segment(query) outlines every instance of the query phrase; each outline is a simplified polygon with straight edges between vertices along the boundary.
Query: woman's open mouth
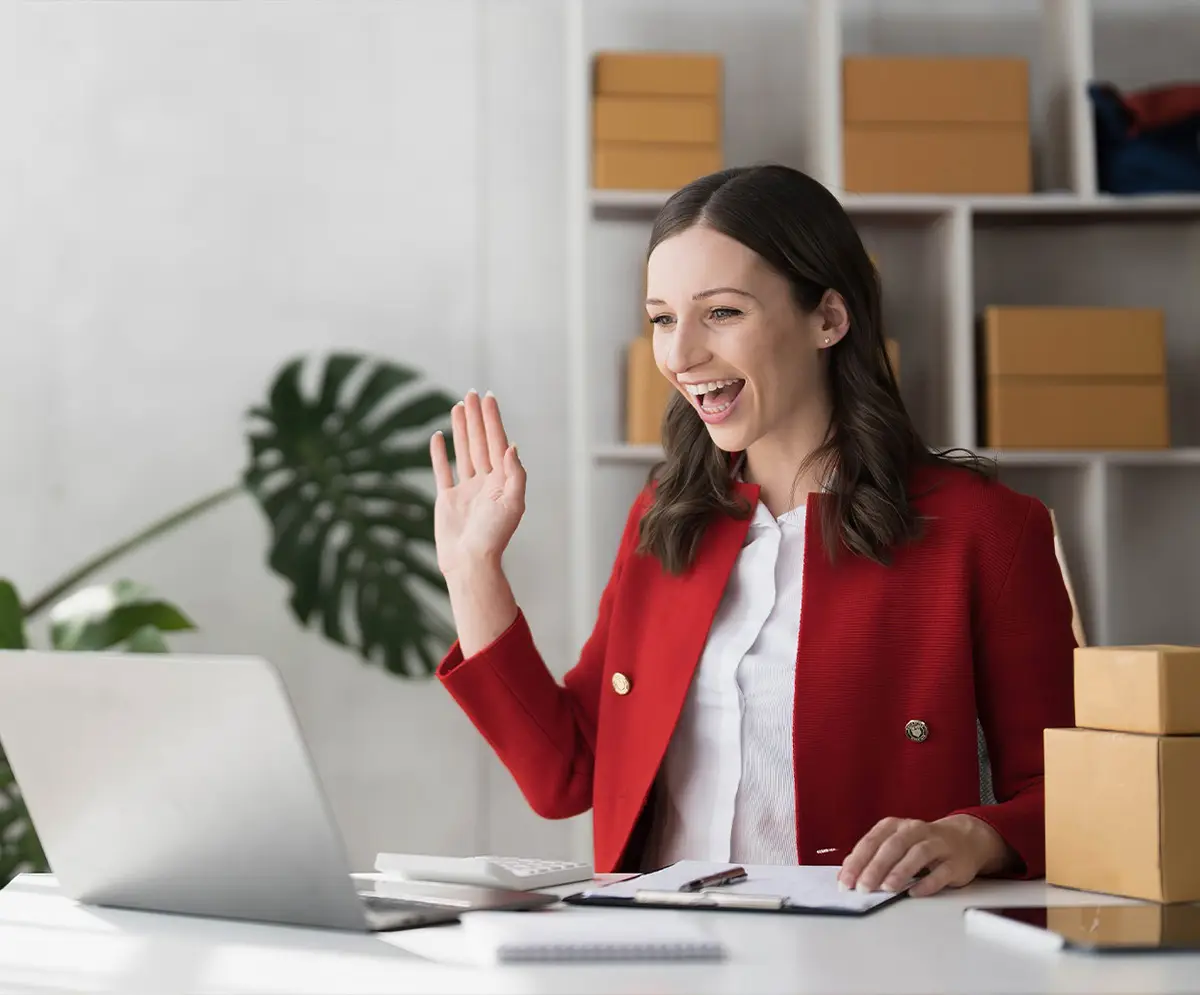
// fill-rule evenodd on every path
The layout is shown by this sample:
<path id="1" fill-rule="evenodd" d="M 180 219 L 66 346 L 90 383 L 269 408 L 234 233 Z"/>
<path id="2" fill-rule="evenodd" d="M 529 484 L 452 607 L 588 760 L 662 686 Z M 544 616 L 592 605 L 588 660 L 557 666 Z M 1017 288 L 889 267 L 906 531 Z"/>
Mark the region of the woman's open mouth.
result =
<path id="1" fill-rule="evenodd" d="M 715 424 L 727 419 L 733 410 L 745 384 L 743 379 L 723 379 L 708 382 L 684 385 L 702 419 L 709 424 Z"/>

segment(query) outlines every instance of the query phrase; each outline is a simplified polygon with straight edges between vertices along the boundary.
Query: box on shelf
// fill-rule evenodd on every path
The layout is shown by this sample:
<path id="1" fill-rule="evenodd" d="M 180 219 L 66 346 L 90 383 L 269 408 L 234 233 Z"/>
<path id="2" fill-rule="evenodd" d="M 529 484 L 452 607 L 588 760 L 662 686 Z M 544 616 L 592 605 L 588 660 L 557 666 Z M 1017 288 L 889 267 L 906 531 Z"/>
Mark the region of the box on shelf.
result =
<path id="1" fill-rule="evenodd" d="M 722 59 L 713 54 L 669 52 L 600 52 L 594 59 L 592 110 L 593 184 L 596 188 L 674 190 L 703 175 L 719 170 L 723 164 L 722 113 Z"/>
<path id="2" fill-rule="evenodd" d="M 661 427 L 667 404 L 675 389 L 662 374 L 655 363 L 652 339 L 646 336 L 640 336 L 629 343 L 626 359 L 626 422 L 625 427 L 626 443 L 633 445 L 656 445 L 661 443 Z"/>
<path id="3" fill-rule="evenodd" d="M 1077 648 L 1074 659 L 1074 688 L 1076 724 L 1082 727 L 1162 735 L 1200 735 L 1200 648 L 1163 645 Z"/>
<path id="4" fill-rule="evenodd" d="M 843 59 L 843 186 L 846 191 L 861 193 L 1028 194 L 1032 187 L 1028 65 L 1024 59 L 1008 58 L 851 56 Z"/>
<path id="5" fill-rule="evenodd" d="M 1158 902 L 1187 902 L 1200 900 L 1200 850 L 1194 843 L 1200 836 L 1200 793 L 1195 789 L 1200 776 L 1200 737 L 1151 735 L 1076 728 L 1046 730 L 1044 734 L 1045 780 L 1046 879 L 1049 884 Z"/>
<path id="6" fill-rule="evenodd" d="M 982 319 L 982 442 L 989 447 L 1034 448 L 1165 448 L 1170 442 L 1163 311 L 1159 309 L 1068 307 L 988 307 Z"/>

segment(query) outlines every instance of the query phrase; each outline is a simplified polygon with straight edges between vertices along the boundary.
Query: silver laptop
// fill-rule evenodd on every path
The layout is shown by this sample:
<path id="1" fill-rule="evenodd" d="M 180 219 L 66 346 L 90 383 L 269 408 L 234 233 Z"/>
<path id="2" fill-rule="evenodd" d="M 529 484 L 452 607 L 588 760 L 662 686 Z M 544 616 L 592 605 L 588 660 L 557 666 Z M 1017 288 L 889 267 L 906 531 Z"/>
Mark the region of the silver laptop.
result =
<path id="1" fill-rule="evenodd" d="M 71 897 L 87 904 L 350 930 L 393 930 L 453 920 L 466 910 L 531 908 L 555 901 L 551 896 L 458 886 L 413 884 L 402 896 L 384 898 L 356 887 L 336 824 L 325 799 L 281 675 L 268 661 L 253 657 L 59 652 L 0 651 L 0 738 L 60 888 Z"/>

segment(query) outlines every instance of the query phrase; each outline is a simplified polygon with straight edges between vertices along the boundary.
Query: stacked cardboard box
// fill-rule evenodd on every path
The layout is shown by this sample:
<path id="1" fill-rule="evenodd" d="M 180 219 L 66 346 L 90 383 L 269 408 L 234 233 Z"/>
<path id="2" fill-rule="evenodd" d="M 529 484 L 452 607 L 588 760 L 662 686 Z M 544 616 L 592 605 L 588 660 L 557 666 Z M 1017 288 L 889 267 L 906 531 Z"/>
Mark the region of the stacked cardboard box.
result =
<path id="1" fill-rule="evenodd" d="M 1079 648 L 1075 655 L 1075 728 L 1045 730 L 1045 764 L 1046 878 L 1050 884 L 1165 903 L 1200 901 L 1200 676 L 1200 648 L 1165 646 Z"/>
<path id="2" fill-rule="evenodd" d="M 1009 58 L 849 57 L 843 59 L 843 185 L 846 191 L 864 193 L 1027 194 L 1032 187 L 1031 172 L 1028 65 L 1024 60 Z"/>
<path id="3" fill-rule="evenodd" d="M 989 447 L 1047 448 L 1162 448 L 1170 445 L 1163 311 L 1156 309 L 1060 307 L 992 307 L 985 310 L 982 333 L 983 378 L 982 443 Z"/>
<path id="4" fill-rule="evenodd" d="M 661 443 L 661 427 L 667 404 L 675 390 L 674 386 L 663 376 L 654 359 L 652 338 L 644 335 L 630 343 L 627 353 L 626 386 L 626 442 L 633 445 L 656 445 Z"/>
<path id="5" fill-rule="evenodd" d="M 699 177 L 722 168 L 722 62 L 719 56 L 706 54 L 639 52 L 598 53 L 594 61 L 593 96 L 593 185 L 598 188 L 674 190 Z"/>

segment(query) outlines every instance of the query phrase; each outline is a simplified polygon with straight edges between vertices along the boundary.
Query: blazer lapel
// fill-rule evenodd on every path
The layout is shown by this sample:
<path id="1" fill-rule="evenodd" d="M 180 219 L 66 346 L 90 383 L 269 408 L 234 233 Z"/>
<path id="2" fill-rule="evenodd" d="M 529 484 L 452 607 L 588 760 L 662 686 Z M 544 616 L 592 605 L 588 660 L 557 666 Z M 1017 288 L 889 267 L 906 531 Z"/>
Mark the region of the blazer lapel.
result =
<path id="1" fill-rule="evenodd" d="M 653 589 L 653 603 L 648 605 L 648 617 L 656 620 L 657 635 L 653 641 L 655 658 L 646 669 L 643 680 L 653 674 L 655 700 L 661 703 L 662 713 L 654 727 L 661 739 L 653 745 L 653 754 L 661 758 L 665 751 L 708 637 L 709 632 L 730 576 L 749 530 L 750 520 L 721 516 L 709 524 L 692 567 L 682 575 L 662 574 Z M 758 502 L 759 487 L 736 481 L 734 488 L 753 508 Z"/>

